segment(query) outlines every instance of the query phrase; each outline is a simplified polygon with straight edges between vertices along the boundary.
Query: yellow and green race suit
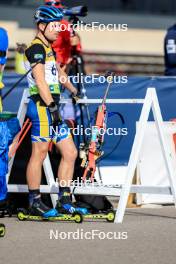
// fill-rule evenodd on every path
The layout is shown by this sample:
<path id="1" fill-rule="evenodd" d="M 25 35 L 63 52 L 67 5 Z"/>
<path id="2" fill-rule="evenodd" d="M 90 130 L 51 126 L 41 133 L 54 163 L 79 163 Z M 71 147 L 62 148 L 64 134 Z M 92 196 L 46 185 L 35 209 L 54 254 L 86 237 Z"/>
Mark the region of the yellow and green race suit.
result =
<path id="1" fill-rule="evenodd" d="M 51 115 L 47 107 L 41 99 L 39 94 L 39 90 L 34 79 L 31 71 L 27 76 L 31 98 L 28 105 L 27 114 L 31 121 L 32 122 L 31 137 L 32 142 L 50 142 L 51 140 L 56 143 L 72 136 L 67 125 L 63 122 L 58 124 L 58 129 L 55 133 L 51 130 L 52 122 Z M 48 85 L 53 98 L 59 97 L 60 92 L 60 88 L 58 72 L 56 65 L 55 57 L 51 46 L 46 46 L 39 38 L 35 38 L 25 52 L 25 57 L 24 59 L 27 72 L 31 67 L 37 63 L 40 63 L 44 65 L 45 73 L 45 80 Z"/>
<path id="2" fill-rule="evenodd" d="M 27 71 L 31 68 L 31 66 L 40 61 L 40 63 L 44 64 L 45 66 L 45 79 L 50 89 L 52 95 L 53 94 L 60 94 L 60 87 L 58 74 L 55 57 L 52 49 L 51 46 L 46 46 L 39 38 L 35 38 L 32 42 L 31 44 L 26 50 L 24 58 L 25 67 Z M 27 77 L 29 86 L 30 95 L 34 95 L 39 94 L 39 91 L 37 86 L 35 80 L 32 75 L 32 72 L 30 72 Z"/>

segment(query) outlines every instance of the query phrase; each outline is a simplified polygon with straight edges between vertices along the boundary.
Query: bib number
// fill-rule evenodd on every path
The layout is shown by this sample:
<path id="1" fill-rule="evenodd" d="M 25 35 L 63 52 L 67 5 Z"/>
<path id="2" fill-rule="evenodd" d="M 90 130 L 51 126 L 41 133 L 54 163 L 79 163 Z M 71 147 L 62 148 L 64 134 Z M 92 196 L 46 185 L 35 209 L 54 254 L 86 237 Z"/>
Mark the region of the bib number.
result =
<path id="1" fill-rule="evenodd" d="M 57 73 L 56 72 L 57 70 L 55 66 L 53 65 L 51 70 L 52 74 L 52 75 L 56 76 Z"/>

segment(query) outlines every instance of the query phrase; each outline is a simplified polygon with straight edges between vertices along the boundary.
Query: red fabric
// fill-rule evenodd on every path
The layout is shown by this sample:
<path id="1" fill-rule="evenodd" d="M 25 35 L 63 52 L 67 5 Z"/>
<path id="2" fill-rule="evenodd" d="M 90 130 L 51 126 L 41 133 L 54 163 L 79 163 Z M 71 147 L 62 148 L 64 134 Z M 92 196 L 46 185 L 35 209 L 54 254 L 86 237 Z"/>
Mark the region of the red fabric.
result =
<path id="1" fill-rule="evenodd" d="M 76 51 L 80 53 L 82 52 L 82 48 L 81 43 L 80 41 L 79 43 L 76 47 Z"/>
<path id="2" fill-rule="evenodd" d="M 56 53 L 56 58 L 57 62 L 63 64 L 67 64 L 68 60 L 71 56 L 72 52 L 72 48 L 74 50 L 75 48 L 76 52 L 77 52 L 81 53 L 82 51 L 81 41 L 76 47 L 76 48 L 71 45 L 71 41 L 70 39 L 73 33 L 73 32 L 70 26 L 69 25 L 70 23 L 66 20 L 62 20 L 61 23 L 61 29 L 62 29 L 58 36 L 57 40 L 54 42 L 52 46 L 54 50 Z"/>
<path id="3" fill-rule="evenodd" d="M 68 24 L 69 26 L 69 22 L 65 20 L 62 20 L 61 23 L 61 27 L 62 31 L 59 33 L 58 38 L 53 44 L 53 48 L 56 53 L 57 62 L 60 63 L 66 64 L 71 55 L 71 50 L 72 48 L 70 40 L 71 35 L 71 31 L 67 30 L 69 29 Z M 63 28 L 62 26 L 63 24 Z"/>

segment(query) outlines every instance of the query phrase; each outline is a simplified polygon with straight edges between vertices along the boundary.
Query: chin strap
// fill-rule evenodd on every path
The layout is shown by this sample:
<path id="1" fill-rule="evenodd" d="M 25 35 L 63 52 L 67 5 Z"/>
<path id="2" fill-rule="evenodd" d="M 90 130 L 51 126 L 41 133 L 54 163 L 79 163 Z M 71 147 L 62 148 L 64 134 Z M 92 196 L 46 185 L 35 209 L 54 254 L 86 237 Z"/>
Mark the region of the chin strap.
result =
<path id="1" fill-rule="evenodd" d="M 46 37 L 45 32 L 47 27 L 49 23 L 47 23 L 43 31 L 41 31 L 43 35 L 48 42 L 49 43 L 51 44 L 53 42 L 51 41 Z"/>

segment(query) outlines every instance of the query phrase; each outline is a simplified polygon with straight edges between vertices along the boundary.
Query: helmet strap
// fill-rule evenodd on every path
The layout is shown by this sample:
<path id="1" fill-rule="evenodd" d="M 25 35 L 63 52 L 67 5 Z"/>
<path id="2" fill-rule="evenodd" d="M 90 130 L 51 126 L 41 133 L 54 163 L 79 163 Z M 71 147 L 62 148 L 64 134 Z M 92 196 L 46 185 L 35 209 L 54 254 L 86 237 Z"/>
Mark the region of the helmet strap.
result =
<path id="1" fill-rule="evenodd" d="M 48 42 L 49 43 L 51 44 L 53 42 L 51 41 L 46 37 L 45 32 L 47 27 L 49 23 L 47 23 L 43 31 L 41 31 L 41 32 L 45 38 Z"/>

